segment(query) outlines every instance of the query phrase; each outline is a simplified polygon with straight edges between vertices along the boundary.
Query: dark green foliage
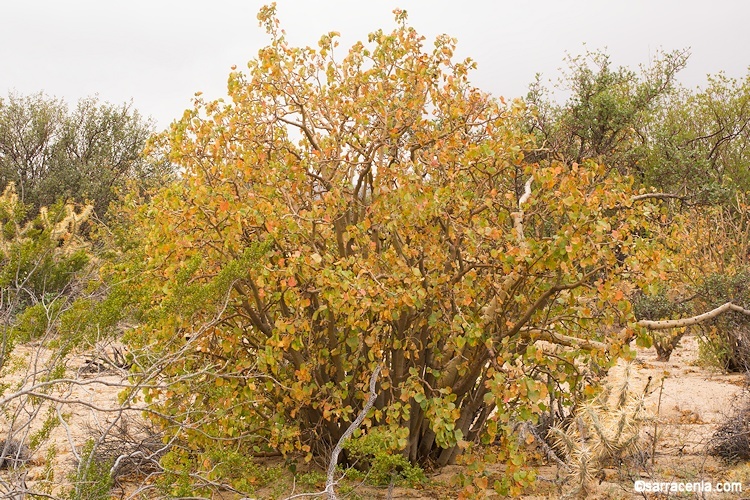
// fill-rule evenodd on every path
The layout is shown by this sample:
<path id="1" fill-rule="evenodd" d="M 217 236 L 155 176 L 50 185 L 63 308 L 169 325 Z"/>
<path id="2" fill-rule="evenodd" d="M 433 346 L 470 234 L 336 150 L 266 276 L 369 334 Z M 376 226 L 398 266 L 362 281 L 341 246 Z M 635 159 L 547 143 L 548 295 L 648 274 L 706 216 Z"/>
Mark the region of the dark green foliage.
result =
<path id="1" fill-rule="evenodd" d="M 658 293 L 651 295 L 647 295 L 644 293 L 640 293 L 635 296 L 632 301 L 634 312 L 637 318 L 642 319 L 652 320 L 671 319 L 682 316 L 690 312 L 690 308 L 687 302 L 671 299 L 666 294 L 663 289 Z"/>
<path id="2" fill-rule="evenodd" d="M 7 98 L 0 98 L 0 192 L 11 182 L 15 183 L 21 202 L 32 207 L 31 213 L 35 214 L 41 206 L 49 206 L 61 199 L 78 203 L 92 203 L 96 214 L 100 217 L 104 215 L 110 203 L 129 180 L 136 180 L 140 187 L 155 186 L 168 175 L 169 167 L 165 161 L 147 159 L 142 153 L 147 140 L 152 131 L 152 125 L 128 104 L 118 106 L 100 102 L 94 97 L 83 99 L 71 110 L 63 101 L 48 97 L 41 93 L 28 96 L 19 96 L 11 93 Z"/>
<path id="3" fill-rule="evenodd" d="M 648 131 L 648 151 L 642 162 L 645 183 L 664 191 L 684 194 L 692 203 L 729 205 L 734 200 L 735 193 L 750 190 L 750 171 L 748 167 L 750 158 L 750 78 L 738 82 L 720 74 L 709 77 L 707 87 L 693 92 L 682 89 L 673 93 L 653 115 Z"/>
<path id="4" fill-rule="evenodd" d="M 555 90 L 570 94 L 566 102 L 558 105 L 539 78 L 531 85 L 527 100 L 530 110 L 527 126 L 537 137 L 539 149 L 526 159 L 533 161 L 553 158 L 581 163 L 585 158 L 592 158 L 633 176 L 640 187 L 680 196 L 683 202 L 693 205 L 730 205 L 736 193 L 750 189 L 750 146 L 750 76 L 739 82 L 722 74 L 710 76 L 705 89 L 690 90 L 677 86 L 676 75 L 687 64 L 687 50 L 658 54 L 648 66 L 636 71 L 623 67 L 614 68 L 605 52 L 589 52 L 567 60 L 569 71 L 563 75 Z"/>
<path id="5" fill-rule="evenodd" d="M 735 274 L 715 274 L 707 276 L 704 281 L 698 289 L 698 294 L 706 303 L 710 307 L 716 307 L 728 301 L 736 301 L 736 303 L 741 304 L 750 297 L 750 272 L 746 271 L 742 271 Z M 742 314 L 734 317 L 735 319 L 742 319 Z"/>
<path id="6" fill-rule="evenodd" d="M 669 94 L 674 86 L 676 74 L 685 66 L 688 55 L 686 51 L 658 54 L 647 69 L 642 69 L 640 73 L 624 67 L 613 67 L 606 52 L 588 52 L 580 56 L 568 58 L 569 73 L 563 75 L 557 89 L 570 92 L 570 98 L 562 106 L 553 101 L 548 90 L 542 86 L 539 76 L 531 86 L 527 99 L 532 111 L 528 126 L 536 135 L 545 156 L 580 163 L 587 158 L 594 158 L 625 173 L 638 175 L 640 170 L 639 161 L 643 155 L 646 138 L 644 132 L 653 113 Z"/>

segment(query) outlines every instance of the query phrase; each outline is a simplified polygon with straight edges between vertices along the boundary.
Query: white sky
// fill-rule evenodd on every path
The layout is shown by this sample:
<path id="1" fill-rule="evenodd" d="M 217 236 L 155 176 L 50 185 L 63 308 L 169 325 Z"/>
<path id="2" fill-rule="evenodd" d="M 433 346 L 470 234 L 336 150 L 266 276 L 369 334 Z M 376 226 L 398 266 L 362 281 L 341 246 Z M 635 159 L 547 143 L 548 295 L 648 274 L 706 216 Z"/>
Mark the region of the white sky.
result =
<path id="1" fill-rule="evenodd" d="M 315 46 L 321 34 L 334 30 L 342 33 L 340 52 L 380 27 L 389 32 L 394 26 L 392 10 L 397 7 L 408 10 L 410 23 L 431 42 L 436 34 L 446 33 L 459 39 L 458 57 L 472 57 L 480 66 L 471 79 L 480 89 L 510 98 L 524 95 L 536 72 L 541 72 L 546 79 L 557 78 L 566 52 L 577 55 L 587 49 L 607 48 L 614 64 L 634 67 L 649 60 L 660 47 L 666 50 L 691 48 L 692 55 L 679 80 L 690 87 L 704 84 L 706 75 L 724 70 L 730 77 L 745 78 L 750 64 L 750 3 L 746 0 L 537 0 L 533 1 L 411 0 L 354 1 L 336 0 L 278 0 L 278 16 L 292 44 Z M 91 0 L 7 0 L 0 3 L 0 97 L 11 91 L 26 94 L 42 91 L 51 96 L 62 97 L 71 105 L 81 97 L 98 93 L 103 100 L 118 103 L 132 100 L 135 107 L 163 128 L 180 116 L 198 90 L 208 99 L 225 95 L 226 78 L 233 63 L 242 68 L 268 40 L 255 15 L 266 0 L 216 0 L 210 1 L 136 0 L 123 1 Z"/>

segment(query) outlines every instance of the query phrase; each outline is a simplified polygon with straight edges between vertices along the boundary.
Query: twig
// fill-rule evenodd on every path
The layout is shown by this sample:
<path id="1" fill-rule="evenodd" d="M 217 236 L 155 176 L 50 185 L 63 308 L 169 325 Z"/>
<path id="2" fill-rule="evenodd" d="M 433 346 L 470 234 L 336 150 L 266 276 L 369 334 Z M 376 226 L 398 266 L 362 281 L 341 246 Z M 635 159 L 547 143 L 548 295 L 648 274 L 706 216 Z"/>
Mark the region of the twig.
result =
<path id="1" fill-rule="evenodd" d="M 686 197 L 684 196 L 668 193 L 644 193 L 646 194 L 635 195 L 630 199 L 635 202 L 647 199 L 677 199 L 685 201 Z"/>
<path id="2" fill-rule="evenodd" d="M 655 464 L 655 454 L 657 438 L 658 426 L 658 421 L 659 417 L 662 398 L 663 389 L 665 377 L 662 377 L 661 382 L 659 395 L 657 407 L 656 417 L 654 420 L 654 432 L 652 444 L 652 468 Z"/>

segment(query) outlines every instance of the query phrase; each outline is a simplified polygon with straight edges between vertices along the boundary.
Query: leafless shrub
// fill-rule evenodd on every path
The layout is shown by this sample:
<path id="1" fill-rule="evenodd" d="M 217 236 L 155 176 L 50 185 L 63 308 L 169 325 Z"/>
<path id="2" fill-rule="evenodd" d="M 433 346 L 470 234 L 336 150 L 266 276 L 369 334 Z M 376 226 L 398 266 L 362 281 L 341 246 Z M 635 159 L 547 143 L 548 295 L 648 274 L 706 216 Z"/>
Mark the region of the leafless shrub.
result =
<path id="1" fill-rule="evenodd" d="M 124 478 L 142 478 L 163 471 L 158 461 L 170 449 L 162 441 L 163 435 L 154 425 L 134 414 L 123 414 L 118 423 L 104 434 L 90 427 L 89 432 L 93 435 L 99 434 L 95 439 L 97 443 L 94 453 L 95 461 L 111 464 L 111 476 L 116 485 Z"/>
<path id="2" fill-rule="evenodd" d="M 111 345 L 108 351 L 107 346 L 99 349 L 84 361 L 83 365 L 79 370 L 79 374 L 84 375 L 96 375 L 104 373 L 112 372 L 116 373 L 128 370 L 132 365 L 124 349 L 115 345 Z"/>
<path id="3" fill-rule="evenodd" d="M 17 440 L 12 438 L 6 440 L 0 439 L 0 469 L 14 469 L 26 463 L 31 457 L 31 453 L 28 447 Z"/>
<path id="4" fill-rule="evenodd" d="M 715 432 L 708 444 L 708 453 L 721 458 L 726 461 L 732 463 L 741 461 L 750 460 L 750 387 L 746 387 L 732 402 L 730 411 L 725 417 L 723 422 Z"/>

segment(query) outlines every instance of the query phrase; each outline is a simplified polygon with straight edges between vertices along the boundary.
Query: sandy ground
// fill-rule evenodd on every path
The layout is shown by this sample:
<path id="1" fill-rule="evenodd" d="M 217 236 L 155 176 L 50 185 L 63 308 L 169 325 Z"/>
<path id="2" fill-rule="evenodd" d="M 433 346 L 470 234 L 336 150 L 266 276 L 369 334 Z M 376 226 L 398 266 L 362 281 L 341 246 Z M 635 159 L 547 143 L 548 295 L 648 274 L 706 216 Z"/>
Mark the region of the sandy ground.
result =
<path id="1" fill-rule="evenodd" d="M 594 498 L 750 498 L 750 467 L 742 466 L 729 467 L 706 454 L 706 446 L 716 428 L 728 415 L 735 397 L 741 392 L 746 380 L 744 375 L 730 375 L 698 365 L 698 339 L 694 335 L 683 338 L 668 363 L 657 361 L 655 350 L 649 349 L 639 350 L 636 361 L 631 365 L 630 383 L 633 391 L 643 391 L 648 382 L 647 408 L 656 416 L 657 427 L 644 429 L 644 438 L 649 442 L 656 431 L 657 437 L 654 462 L 642 471 L 604 470 Z M 76 400 L 74 404 L 55 401 L 40 401 L 22 397 L 8 403 L 0 416 L 0 428 L 8 430 L 15 409 L 22 403 L 27 410 L 16 413 L 16 428 L 26 420 L 30 420 L 28 410 L 39 406 L 41 415 L 50 410 L 64 417 L 61 424 L 54 427 L 25 468 L 26 487 L 59 496 L 70 487 L 68 474 L 75 470 L 77 459 L 86 441 L 111 425 L 117 414 L 118 398 L 124 374 L 112 371 L 96 374 L 81 373 L 90 355 L 71 356 L 66 369 L 67 376 L 80 380 L 84 385 L 71 385 L 64 392 L 54 391 L 49 394 L 56 399 Z M 748 491 L 744 497 L 740 494 L 677 495 L 653 496 L 633 493 L 633 481 L 638 477 L 648 481 L 741 481 Z M 450 466 L 431 478 L 432 485 L 420 490 L 397 488 L 391 490 L 360 487 L 355 490 L 362 498 L 400 498 L 404 499 L 455 498 L 456 494 L 449 485 L 458 468 Z M 46 352 L 32 346 L 19 346 L 14 353 L 16 369 L 36 358 L 39 367 L 48 361 Z M 13 376 L 16 383 L 5 389 L 4 397 L 29 387 L 30 383 L 19 385 L 19 373 L 28 373 L 22 370 L 3 374 L 2 382 Z M 559 498 L 560 492 L 542 479 L 538 492 L 526 498 Z M 615 388 L 621 383 L 625 370 L 624 362 L 609 371 L 608 379 Z M 544 465 L 539 471 L 542 478 L 553 478 L 556 470 Z M 1 477 L 8 483 L 18 479 L 12 471 L 4 471 Z M 36 418 L 29 428 L 29 436 L 40 428 L 42 418 Z M 267 498 L 271 490 L 260 490 L 257 498 Z M 273 497 L 283 498 L 277 484 Z M 47 455 L 51 447 L 56 450 L 54 457 Z"/>
<path id="2" fill-rule="evenodd" d="M 715 429 L 727 416 L 734 398 L 739 395 L 748 378 L 743 374 L 725 374 L 715 369 L 698 366 L 698 339 L 695 335 L 682 338 L 681 345 L 674 351 L 669 362 L 658 362 L 654 349 L 640 351 L 631 374 L 634 389 L 645 386 L 648 377 L 652 377 L 650 394 L 647 399 L 647 408 L 655 414 L 662 429 L 657 445 L 657 460 L 659 455 L 672 456 L 702 454 Z M 623 362 L 609 373 L 610 380 L 616 385 L 624 372 Z M 660 384 L 663 379 L 663 390 Z"/>
<path id="3" fill-rule="evenodd" d="M 58 385 L 51 389 L 40 387 L 49 368 L 56 364 L 56 360 L 50 359 L 50 352 L 37 345 L 21 345 L 16 347 L 2 375 L 2 383 L 7 385 L 3 394 L 4 399 L 16 394 L 2 409 L 0 416 L 0 428 L 6 437 L 9 429 L 14 429 L 14 436 L 27 442 L 42 430 L 46 419 L 53 424 L 46 437 L 41 437 L 40 444 L 32 455 L 20 478 L 13 470 L 4 473 L 5 484 L 0 484 L 0 493 L 11 493 L 25 484 L 28 490 L 42 492 L 52 495 L 64 495 L 70 488 L 69 475 L 75 471 L 84 446 L 89 439 L 97 437 L 111 426 L 119 414 L 118 396 L 126 382 L 125 373 L 113 368 L 90 374 L 87 361 L 92 359 L 92 353 L 68 355 L 64 364 L 65 377 L 77 381 L 72 384 Z M 45 396 L 39 398 L 23 392 L 31 389 Z"/>

